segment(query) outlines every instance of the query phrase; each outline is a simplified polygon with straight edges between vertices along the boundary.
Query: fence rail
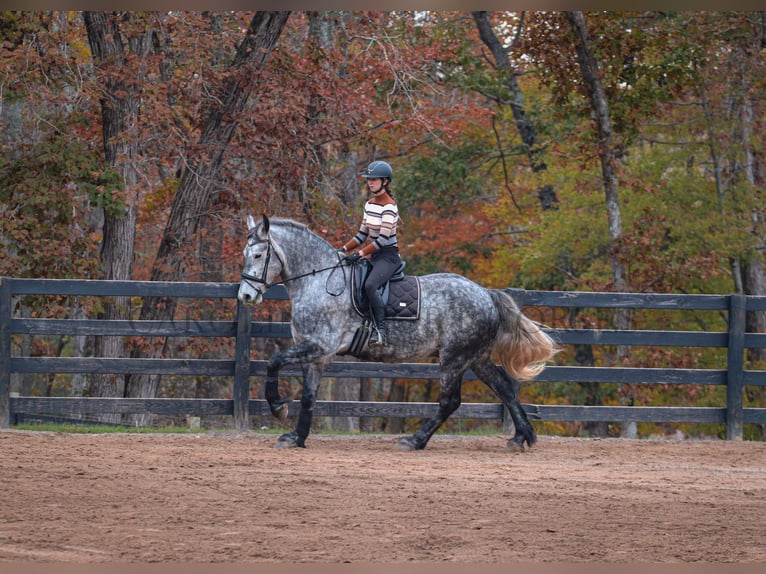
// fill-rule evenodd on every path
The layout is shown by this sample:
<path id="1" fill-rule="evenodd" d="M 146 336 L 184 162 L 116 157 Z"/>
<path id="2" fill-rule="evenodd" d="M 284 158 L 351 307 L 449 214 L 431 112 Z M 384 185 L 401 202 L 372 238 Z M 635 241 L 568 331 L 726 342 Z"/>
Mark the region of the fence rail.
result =
<path id="1" fill-rule="evenodd" d="M 16 414 L 77 415 L 107 413 L 135 413 L 209 415 L 231 415 L 238 430 L 249 429 L 251 415 L 269 414 L 265 401 L 250 398 L 250 378 L 265 376 L 266 361 L 250 359 L 252 337 L 290 338 L 289 324 L 281 322 L 253 322 L 251 310 L 238 303 L 235 321 L 207 321 L 187 320 L 163 321 L 25 318 L 13 316 L 13 297 L 32 295 L 163 297 L 218 299 L 235 299 L 239 284 L 215 283 L 25 279 L 2 277 L 0 281 L 0 428 L 7 428 Z M 766 371 L 745 369 L 745 348 L 766 348 L 766 334 L 744 332 L 747 312 L 766 312 L 766 297 L 731 295 L 698 295 L 532 291 L 511 289 L 513 296 L 521 307 L 661 309 L 675 311 L 717 311 L 727 317 L 726 332 L 640 330 L 550 329 L 550 333 L 560 344 L 726 348 L 726 365 L 719 369 L 706 369 L 549 366 L 536 380 L 546 382 L 641 384 L 685 384 L 726 386 L 726 404 L 719 407 L 662 407 L 551 405 L 523 405 L 531 419 L 550 421 L 674 422 L 726 423 L 728 439 L 741 439 L 745 423 L 766 424 L 766 408 L 744 408 L 744 391 L 747 386 L 766 387 Z M 102 373 L 199 375 L 233 377 L 232 399 L 10 397 L 10 377 L 12 373 Z M 227 337 L 235 339 L 235 354 L 229 359 L 157 359 L 12 356 L 12 335 L 106 335 L 182 337 Z M 431 403 L 319 401 L 315 407 L 317 416 L 420 418 L 432 415 L 437 406 Z M 415 363 L 390 364 L 338 361 L 325 368 L 324 377 L 352 377 L 439 379 L 440 371 L 437 364 Z M 505 414 L 502 404 L 464 403 L 453 417 L 504 420 Z M 265 299 L 284 300 L 288 296 L 281 285 L 268 290 Z M 301 376 L 300 367 L 286 367 L 283 376 Z M 292 403 L 291 414 L 300 406 Z M 476 378 L 469 371 L 466 379 Z"/>

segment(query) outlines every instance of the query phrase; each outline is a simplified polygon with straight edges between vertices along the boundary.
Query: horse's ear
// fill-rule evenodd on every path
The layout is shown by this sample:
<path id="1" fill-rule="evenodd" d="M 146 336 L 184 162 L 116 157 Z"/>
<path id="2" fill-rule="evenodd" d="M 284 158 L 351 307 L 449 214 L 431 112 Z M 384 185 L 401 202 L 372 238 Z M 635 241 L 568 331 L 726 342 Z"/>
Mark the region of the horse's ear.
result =
<path id="1" fill-rule="evenodd" d="M 270 225 L 269 218 L 265 215 L 267 214 L 262 214 L 263 225 L 262 230 L 263 234 L 268 234 Z"/>
<path id="2" fill-rule="evenodd" d="M 252 231 L 253 229 L 256 225 L 255 221 L 252 215 L 248 214 L 247 219 L 247 221 L 248 231 Z"/>

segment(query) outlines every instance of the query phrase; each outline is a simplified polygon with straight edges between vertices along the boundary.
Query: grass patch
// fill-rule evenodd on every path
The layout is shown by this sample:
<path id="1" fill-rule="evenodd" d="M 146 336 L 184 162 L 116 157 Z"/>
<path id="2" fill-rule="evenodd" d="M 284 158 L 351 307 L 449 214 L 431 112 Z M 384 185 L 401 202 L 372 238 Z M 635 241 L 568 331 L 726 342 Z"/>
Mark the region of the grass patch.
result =
<path id="1" fill-rule="evenodd" d="M 11 425 L 12 429 L 18 430 L 81 434 L 190 434 L 225 432 L 234 431 L 231 427 L 212 428 L 206 427 L 192 429 L 187 426 L 145 426 L 141 427 L 113 424 L 104 424 L 80 422 L 30 421 Z M 491 436 L 503 433 L 502 424 L 487 423 L 478 425 L 470 425 L 456 424 L 454 420 L 451 424 L 446 424 L 437 431 L 436 435 L 473 436 Z M 384 431 L 374 431 L 367 433 L 356 430 L 343 430 L 327 428 L 312 428 L 311 434 L 315 434 L 331 436 L 354 436 L 390 434 Z M 288 432 L 292 429 L 292 425 L 282 426 L 271 426 L 252 424 L 251 431 L 257 433 L 277 436 Z M 401 434 L 411 434 L 415 429 L 404 429 Z"/>
<path id="2" fill-rule="evenodd" d="M 199 433 L 199 429 L 193 431 L 185 427 L 178 426 L 156 427 L 133 427 L 118 425 L 47 423 L 21 423 L 16 425 L 12 425 L 11 428 L 19 430 L 87 434 L 125 433 L 138 434 L 178 434 Z"/>

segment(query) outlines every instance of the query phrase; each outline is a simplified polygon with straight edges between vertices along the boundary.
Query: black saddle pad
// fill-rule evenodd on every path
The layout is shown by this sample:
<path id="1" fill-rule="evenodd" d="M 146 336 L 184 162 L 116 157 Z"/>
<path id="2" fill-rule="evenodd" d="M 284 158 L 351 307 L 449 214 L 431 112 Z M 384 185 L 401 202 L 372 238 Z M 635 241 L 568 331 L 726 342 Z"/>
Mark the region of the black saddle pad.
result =
<path id="1" fill-rule="evenodd" d="M 390 282 L 385 314 L 387 318 L 402 320 L 415 320 L 419 319 L 420 309 L 420 286 L 419 279 L 414 276 L 406 276 L 399 280 Z"/>
<path id="2" fill-rule="evenodd" d="M 386 304 L 385 315 L 387 319 L 402 320 L 419 320 L 420 308 L 420 286 L 419 279 L 414 276 L 407 276 L 403 274 L 403 263 L 390 281 L 383 285 L 380 289 L 383 300 Z M 367 317 L 369 307 L 366 295 L 362 287 L 365 279 L 369 273 L 371 266 L 366 260 L 361 259 L 352 268 L 352 302 L 355 310 L 361 317 Z"/>

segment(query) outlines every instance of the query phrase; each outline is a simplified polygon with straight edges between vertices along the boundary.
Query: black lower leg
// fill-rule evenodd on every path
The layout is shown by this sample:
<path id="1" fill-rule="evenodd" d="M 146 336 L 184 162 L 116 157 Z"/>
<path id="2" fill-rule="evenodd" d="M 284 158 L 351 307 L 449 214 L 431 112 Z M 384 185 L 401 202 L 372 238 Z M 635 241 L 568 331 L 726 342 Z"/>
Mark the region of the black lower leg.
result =
<path id="1" fill-rule="evenodd" d="M 373 291 L 368 293 L 370 309 L 376 333 L 373 336 L 373 342 L 380 345 L 385 345 L 386 343 L 385 305 L 378 290 Z"/>
<path id="2" fill-rule="evenodd" d="M 303 392 L 301 402 L 301 409 L 295 431 L 281 436 L 278 445 L 283 446 L 304 446 L 305 440 L 309 433 L 317 389 L 321 380 L 322 366 L 318 361 L 322 359 L 326 353 L 320 345 L 310 340 L 305 340 L 285 350 L 274 354 L 269 361 L 267 368 L 265 395 L 273 414 L 283 421 L 287 416 L 288 409 L 286 404 L 290 400 L 280 398 L 278 390 L 278 373 L 281 367 L 292 364 L 301 364 L 304 372 Z"/>
<path id="3" fill-rule="evenodd" d="M 278 368 L 268 368 L 265 383 L 265 397 L 270 408 L 272 415 L 283 421 L 286 419 L 287 405 L 290 401 L 289 399 L 280 397 L 278 389 Z"/>
<path id="4" fill-rule="evenodd" d="M 310 362 L 322 354 L 322 348 L 310 341 L 305 341 L 299 344 L 274 354 L 268 362 L 265 383 L 265 397 L 274 416 L 284 423 L 287 419 L 289 398 L 281 398 L 278 389 L 278 375 L 281 368 L 289 364 Z"/>
<path id="5" fill-rule="evenodd" d="M 518 398 L 517 389 L 519 384 L 502 369 L 494 365 L 490 360 L 485 361 L 474 364 L 472 368 L 477 376 L 494 391 L 507 408 L 515 427 L 515 435 L 509 442 L 523 448 L 524 441 L 531 447 L 536 443 L 537 437 L 534 428 L 531 424 Z"/>
<path id="6" fill-rule="evenodd" d="M 313 410 L 308 410 L 302 407 L 298 417 L 298 422 L 295 431 L 296 435 L 296 444 L 300 447 L 305 448 L 305 441 L 309 434 L 313 415 Z"/>
<path id="7" fill-rule="evenodd" d="M 432 436 L 449 417 L 461 405 L 461 382 L 459 377 L 456 382 L 446 385 L 443 384 L 443 388 L 439 398 L 439 406 L 436 415 L 432 418 L 425 421 L 421 427 L 413 435 L 402 440 L 402 442 L 417 450 L 424 449 Z"/>
<path id="8" fill-rule="evenodd" d="M 278 389 L 278 373 L 279 369 L 268 368 L 265 380 L 265 398 L 270 401 L 278 400 L 280 397 Z"/>

